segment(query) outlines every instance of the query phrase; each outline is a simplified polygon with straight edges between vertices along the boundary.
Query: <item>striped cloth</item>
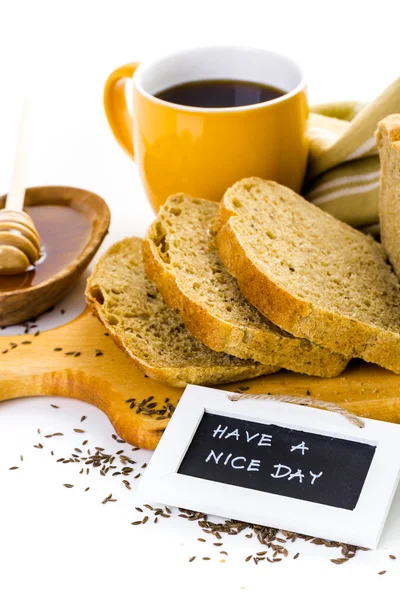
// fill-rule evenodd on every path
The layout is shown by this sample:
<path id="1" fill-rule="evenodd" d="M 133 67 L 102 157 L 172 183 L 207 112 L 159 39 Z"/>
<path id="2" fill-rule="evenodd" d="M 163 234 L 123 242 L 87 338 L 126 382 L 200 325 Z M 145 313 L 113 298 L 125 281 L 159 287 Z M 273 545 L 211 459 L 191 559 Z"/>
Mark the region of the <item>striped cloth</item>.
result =
<path id="1" fill-rule="evenodd" d="M 374 135 L 378 121 L 390 114 L 400 113 L 400 77 L 373 102 L 367 105 L 357 102 L 348 102 L 325 104 L 311 107 L 309 123 L 310 150 L 307 174 L 303 191 L 303 195 L 313 203 L 338 218 L 373 235 L 379 233 L 378 197 L 379 191 L 379 158 Z"/>

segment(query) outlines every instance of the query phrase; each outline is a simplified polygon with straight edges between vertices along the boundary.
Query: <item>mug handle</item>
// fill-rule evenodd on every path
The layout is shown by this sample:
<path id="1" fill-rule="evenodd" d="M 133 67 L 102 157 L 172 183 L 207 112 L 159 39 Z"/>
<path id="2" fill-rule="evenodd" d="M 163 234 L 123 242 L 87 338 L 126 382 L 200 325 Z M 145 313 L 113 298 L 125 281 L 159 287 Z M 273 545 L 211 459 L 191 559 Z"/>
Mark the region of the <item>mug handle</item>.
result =
<path id="1" fill-rule="evenodd" d="M 120 145 L 128 154 L 134 160 L 134 156 L 132 122 L 132 118 L 129 112 L 126 100 L 126 95 L 125 91 L 127 82 L 133 75 L 140 63 L 135 62 L 127 64 L 118 68 L 111 73 L 107 79 L 104 89 L 104 106 L 109 125 L 116 139 Z"/>

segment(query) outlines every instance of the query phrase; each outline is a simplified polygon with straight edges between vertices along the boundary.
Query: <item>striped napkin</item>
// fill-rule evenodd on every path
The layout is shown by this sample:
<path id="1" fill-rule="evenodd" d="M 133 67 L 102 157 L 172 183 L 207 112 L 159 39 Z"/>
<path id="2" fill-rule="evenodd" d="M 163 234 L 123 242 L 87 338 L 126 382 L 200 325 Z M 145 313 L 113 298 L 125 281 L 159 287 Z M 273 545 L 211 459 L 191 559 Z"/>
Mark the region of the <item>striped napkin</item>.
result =
<path id="1" fill-rule="evenodd" d="M 310 201 L 331 214 L 355 227 L 374 235 L 379 233 L 378 195 L 379 191 L 379 158 L 374 135 L 378 121 L 390 114 L 400 113 L 400 77 L 374 101 L 366 105 L 359 102 L 347 102 L 324 104 L 311 107 L 309 123 L 310 150 L 307 174 L 303 191 L 303 195 Z"/>

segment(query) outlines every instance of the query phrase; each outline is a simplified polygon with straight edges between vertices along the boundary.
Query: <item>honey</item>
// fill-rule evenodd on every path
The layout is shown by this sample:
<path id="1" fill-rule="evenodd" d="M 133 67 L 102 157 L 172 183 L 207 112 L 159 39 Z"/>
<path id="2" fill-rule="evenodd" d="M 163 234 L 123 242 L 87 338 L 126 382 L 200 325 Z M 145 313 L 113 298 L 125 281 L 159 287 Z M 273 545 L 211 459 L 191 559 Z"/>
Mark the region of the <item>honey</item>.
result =
<path id="1" fill-rule="evenodd" d="M 92 224 L 89 217 L 68 206 L 52 205 L 26 207 L 26 212 L 30 215 L 34 222 L 42 244 L 42 256 L 33 268 L 29 268 L 25 273 L 0 277 L 0 293 L 33 287 L 52 278 L 74 261 L 78 257 L 90 238 Z"/>

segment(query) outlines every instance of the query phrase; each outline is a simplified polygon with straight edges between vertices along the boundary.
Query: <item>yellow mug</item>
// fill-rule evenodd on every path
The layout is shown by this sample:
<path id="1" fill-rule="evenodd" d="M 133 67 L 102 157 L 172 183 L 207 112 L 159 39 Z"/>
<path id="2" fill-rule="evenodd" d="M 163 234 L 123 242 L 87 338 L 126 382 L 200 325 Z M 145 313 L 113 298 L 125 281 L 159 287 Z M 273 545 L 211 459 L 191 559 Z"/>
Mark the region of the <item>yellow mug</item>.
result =
<path id="1" fill-rule="evenodd" d="M 307 130 L 308 109 L 304 79 L 300 67 L 291 59 L 265 50 L 236 47 L 210 47 L 185 50 L 146 64 L 132 63 L 116 69 L 109 77 L 105 85 L 104 100 L 106 113 L 111 129 L 122 148 L 136 161 L 147 196 L 156 212 L 170 194 L 181 192 L 218 202 L 227 188 L 242 177 L 256 176 L 277 181 L 299 192 L 305 173 L 308 149 Z M 222 108 L 201 108 L 171 103 L 157 98 L 157 94 L 168 88 L 185 82 L 212 79 L 249 81 L 273 86 L 284 91 L 283 95 L 273 100 L 246 106 Z M 133 120 L 130 114 L 126 98 L 126 84 L 133 76 Z"/>

